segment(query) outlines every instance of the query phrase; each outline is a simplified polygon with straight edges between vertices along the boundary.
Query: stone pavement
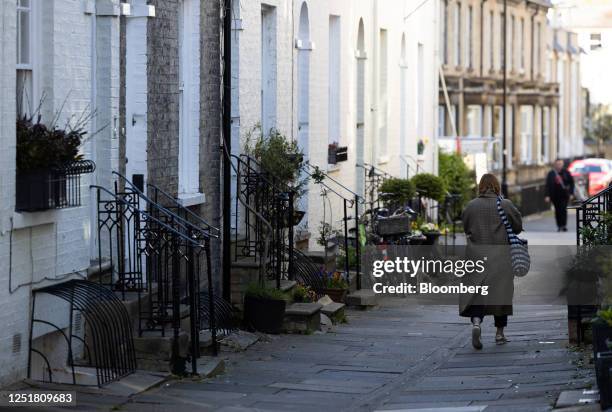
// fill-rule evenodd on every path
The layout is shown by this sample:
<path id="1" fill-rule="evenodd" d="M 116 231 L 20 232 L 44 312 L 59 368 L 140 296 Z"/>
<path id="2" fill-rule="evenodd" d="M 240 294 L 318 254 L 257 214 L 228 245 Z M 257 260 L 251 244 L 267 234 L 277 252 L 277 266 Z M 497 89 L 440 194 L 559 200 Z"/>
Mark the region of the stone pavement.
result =
<path id="1" fill-rule="evenodd" d="M 188 379 L 173 379 L 137 395 L 110 399 L 103 396 L 82 398 L 77 410 L 166 411 L 219 411 L 226 412 L 259 411 L 366 411 L 389 410 L 432 411 L 530 411 L 551 410 L 561 391 L 577 388 L 591 388 L 594 381 L 592 369 L 582 365 L 584 354 L 567 346 L 566 306 L 516 305 L 507 330 L 508 345 L 495 346 L 492 319 L 486 319 L 483 326 L 483 351 L 475 351 L 471 346 L 468 320 L 458 317 L 456 306 L 428 306 L 414 297 L 385 298 L 379 308 L 367 311 L 348 310 L 348 321 L 325 334 L 275 336 L 257 343 L 242 353 L 224 353 L 226 372 L 213 378 L 199 381 Z M 546 215 L 526 221 L 528 235 L 546 240 L 552 217 Z M 567 235 L 567 245 L 572 234 Z"/>

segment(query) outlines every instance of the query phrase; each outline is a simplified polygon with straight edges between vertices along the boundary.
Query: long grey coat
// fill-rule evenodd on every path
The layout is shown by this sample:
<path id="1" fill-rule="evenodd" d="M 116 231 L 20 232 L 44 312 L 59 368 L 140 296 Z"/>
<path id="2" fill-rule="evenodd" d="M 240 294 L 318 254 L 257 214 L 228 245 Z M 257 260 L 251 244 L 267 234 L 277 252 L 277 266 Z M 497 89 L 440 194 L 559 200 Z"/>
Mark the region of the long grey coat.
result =
<path id="1" fill-rule="evenodd" d="M 463 225 L 468 241 L 467 255 L 473 258 L 487 256 L 486 271 L 481 275 L 472 277 L 469 283 L 473 285 L 489 285 L 489 296 L 461 294 L 460 301 L 460 316 L 470 316 L 464 313 L 470 304 L 484 305 L 484 315 L 512 315 L 511 303 L 514 289 L 507 235 L 505 228 L 498 213 L 496 203 L 497 195 L 490 190 L 468 203 L 462 214 Z M 501 203 L 515 234 L 522 232 L 522 218 L 520 213 L 510 200 L 504 199 Z"/>

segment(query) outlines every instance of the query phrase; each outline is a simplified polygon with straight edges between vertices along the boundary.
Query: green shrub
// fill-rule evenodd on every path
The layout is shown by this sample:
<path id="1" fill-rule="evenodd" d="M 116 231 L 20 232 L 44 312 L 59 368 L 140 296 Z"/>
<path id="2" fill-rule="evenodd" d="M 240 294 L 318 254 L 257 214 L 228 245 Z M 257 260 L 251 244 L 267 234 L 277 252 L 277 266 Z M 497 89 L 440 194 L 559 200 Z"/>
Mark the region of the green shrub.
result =
<path id="1" fill-rule="evenodd" d="M 426 173 L 422 173 L 414 176 L 411 180 L 418 194 L 419 192 L 424 197 L 439 201 L 443 200 L 446 194 L 446 186 L 444 180 L 441 178 L 432 174 Z"/>
<path id="2" fill-rule="evenodd" d="M 385 204 L 402 205 L 411 200 L 415 196 L 415 191 L 413 183 L 409 179 L 391 178 L 384 181 L 379 188 L 379 191 L 381 199 Z"/>
<path id="3" fill-rule="evenodd" d="M 297 284 L 293 291 L 293 301 L 300 303 L 308 303 L 315 302 L 317 297 L 316 293 L 310 287 L 301 284 Z"/>
<path id="4" fill-rule="evenodd" d="M 440 150 L 439 157 L 439 176 L 444 182 L 448 192 L 460 196 L 460 208 L 463 208 L 467 202 L 474 198 L 475 194 L 476 179 L 474 171 L 470 170 L 465 163 L 460 155 L 455 153 L 446 153 Z"/>
<path id="5" fill-rule="evenodd" d="M 245 292 L 245 296 L 249 296 L 261 299 L 274 300 L 288 300 L 287 294 L 278 289 L 261 286 L 256 283 L 251 283 L 247 288 Z"/>

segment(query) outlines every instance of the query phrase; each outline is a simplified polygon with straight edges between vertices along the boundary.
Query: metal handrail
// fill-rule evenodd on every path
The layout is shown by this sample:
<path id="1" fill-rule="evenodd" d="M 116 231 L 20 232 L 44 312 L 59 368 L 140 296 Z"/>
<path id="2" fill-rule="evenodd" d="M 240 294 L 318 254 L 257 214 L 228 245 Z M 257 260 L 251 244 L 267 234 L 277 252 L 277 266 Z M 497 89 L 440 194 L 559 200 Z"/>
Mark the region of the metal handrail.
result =
<path id="1" fill-rule="evenodd" d="M 177 225 L 186 231 L 187 233 L 192 230 L 201 234 L 206 238 L 210 238 L 213 237 L 217 239 L 218 235 L 214 235 L 209 232 L 209 228 L 203 229 L 197 226 L 148 197 L 136 186 L 131 181 L 118 172 L 114 171 L 112 173 L 120 178 L 125 184 L 129 185 L 130 189 L 149 205 L 153 207 L 177 223 Z"/>
<path id="2" fill-rule="evenodd" d="M 215 233 L 210 233 L 210 236 L 217 238 L 221 237 L 220 236 L 220 229 L 212 225 L 205 220 L 200 216 L 188 208 L 183 205 L 174 197 L 162 189 L 155 185 L 151 183 L 147 183 L 147 187 L 152 188 L 155 192 L 160 194 L 167 200 L 175 207 L 179 210 L 183 211 L 189 216 L 195 219 L 200 223 L 206 227 L 206 229 Z"/>
<path id="3" fill-rule="evenodd" d="M 277 181 L 273 176 L 270 180 L 263 169 L 262 164 L 256 159 L 250 155 L 242 153 L 238 156 L 232 154 L 231 157 L 241 160 L 249 165 L 252 163 L 260 169 L 261 177 L 266 181 L 273 187 L 280 192 L 296 192 L 296 189 L 284 183 Z M 246 162 L 242 159 L 242 158 L 246 158 Z"/>
<path id="4" fill-rule="evenodd" d="M 349 193 L 354 197 L 349 199 L 339 193 L 324 182 L 318 182 L 337 195 L 342 198 L 353 203 L 357 200 L 362 204 L 366 203 L 365 199 L 352 190 L 347 187 L 331 176 L 318 166 L 310 164 L 309 162 L 305 162 L 301 169 L 310 177 L 313 177 L 313 175 L 307 168 L 314 170 L 323 174 L 327 180 L 334 182 L 338 186 Z"/>
<path id="5" fill-rule="evenodd" d="M 371 171 L 375 172 L 379 176 L 387 178 L 394 178 L 394 176 L 383 170 L 365 162 L 362 164 L 356 164 L 356 167 L 360 167 L 368 171 L 368 169 Z"/>

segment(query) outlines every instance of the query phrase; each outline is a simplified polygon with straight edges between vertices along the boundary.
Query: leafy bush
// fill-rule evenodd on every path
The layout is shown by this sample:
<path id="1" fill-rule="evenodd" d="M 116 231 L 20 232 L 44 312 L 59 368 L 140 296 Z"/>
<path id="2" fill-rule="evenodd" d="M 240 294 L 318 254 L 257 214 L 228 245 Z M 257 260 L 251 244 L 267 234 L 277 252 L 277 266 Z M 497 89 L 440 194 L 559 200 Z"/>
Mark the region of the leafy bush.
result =
<path id="1" fill-rule="evenodd" d="M 244 295 L 261 299 L 274 300 L 288 300 L 288 296 L 283 292 L 279 289 L 262 286 L 256 283 L 248 285 Z"/>
<path id="2" fill-rule="evenodd" d="M 83 158 L 79 153 L 79 148 L 87 132 L 84 127 L 80 126 L 73 129 L 60 129 L 55 126 L 49 127 L 41 123 L 40 114 L 35 121 L 31 118 L 27 117 L 18 118 L 16 124 L 16 152 L 17 170 L 21 172 L 43 169 L 49 170 L 56 168 L 61 168 L 71 162 Z"/>
<path id="3" fill-rule="evenodd" d="M 460 155 L 455 153 L 446 153 L 440 150 L 439 157 L 439 176 L 444 181 L 447 191 L 452 194 L 460 196 L 460 206 L 461 210 L 465 204 L 475 196 L 475 183 L 476 177 L 474 171 L 470 170 L 465 163 Z"/>
<path id="4" fill-rule="evenodd" d="M 349 269 L 355 269 L 357 266 L 357 260 L 356 249 L 352 246 L 348 246 Z M 345 251 L 341 248 L 340 252 L 336 258 L 336 267 L 344 269 L 345 267 L 345 255 L 346 257 Z"/>
<path id="5" fill-rule="evenodd" d="M 307 180 L 300 181 L 300 171 L 303 158 L 303 153 L 299 147 L 297 141 L 289 139 L 276 129 L 271 129 L 268 135 L 264 135 L 261 131 L 261 127 L 257 125 L 247 134 L 245 148 L 245 153 L 251 156 L 258 161 L 265 173 L 281 185 L 293 187 L 300 195 Z"/>
<path id="6" fill-rule="evenodd" d="M 411 179 L 412 183 L 416 189 L 416 191 L 424 197 L 439 201 L 441 201 L 444 199 L 446 192 L 446 186 L 444 180 L 441 178 L 432 174 L 426 173 L 422 173 L 416 175 Z"/>
<path id="7" fill-rule="evenodd" d="M 310 287 L 301 284 L 297 284 L 293 291 L 293 301 L 300 303 L 308 303 L 315 302 L 317 297 L 316 293 Z"/>
<path id="8" fill-rule="evenodd" d="M 323 275 L 324 279 L 325 287 L 329 289 L 348 289 L 348 285 L 347 281 L 343 277 L 341 272 L 331 272 L 329 273 L 324 273 Z"/>
<path id="9" fill-rule="evenodd" d="M 386 204 L 399 205 L 403 205 L 412 199 L 415 194 L 415 189 L 413 184 L 409 179 L 393 178 L 384 180 L 379 189 L 380 197 Z"/>

